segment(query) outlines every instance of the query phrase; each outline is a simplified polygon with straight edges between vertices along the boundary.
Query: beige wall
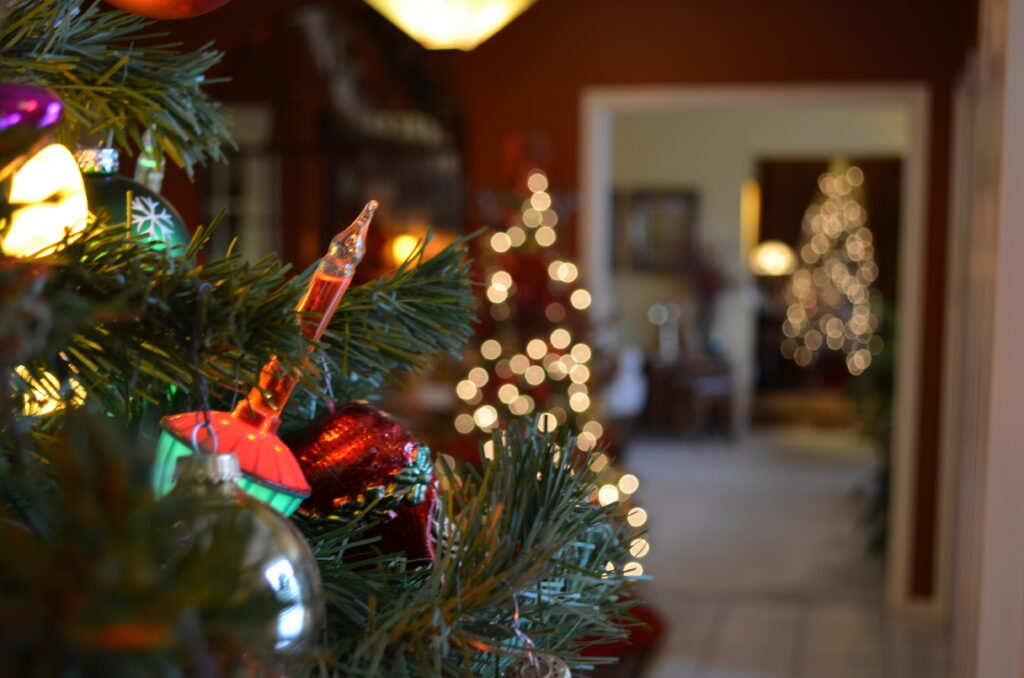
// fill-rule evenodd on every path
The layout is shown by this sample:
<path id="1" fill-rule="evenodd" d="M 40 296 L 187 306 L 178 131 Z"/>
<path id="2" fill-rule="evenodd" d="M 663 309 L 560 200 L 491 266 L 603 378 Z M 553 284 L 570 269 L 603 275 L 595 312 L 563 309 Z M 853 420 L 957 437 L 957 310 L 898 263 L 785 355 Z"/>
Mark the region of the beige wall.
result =
<path id="1" fill-rule="evenodd" d="M 713 335 L 723 347 L 737 374 L 737 411 L 746 412 L 753 375 L 754 308 L 746 291 L 751 281 L 743 264 L 740 239 L 740 188 L 744 181 L 754 175 L 758 158 L 819 157 L 837 154 L 864 155 L 902 155 L 908 147 L 910 118 L 904 107 L 897 105 L 843 103 L 834 106 L 779 104 L 757 110 L 721 108 L 679 111 L 665 110 L 635 111 L 616 114 L 613 123 L 613 184 L 616 190 L 683 187 L 695 189 L 701 198 L 698 237 L 717 251 L 734 284 L 718 303 Z M 613 285 L 621 342 L 652 349 L 656 338 L 645 317 L 649 304 L 686 294 L 686 286 L 663 274 L 616 274 Z"/>

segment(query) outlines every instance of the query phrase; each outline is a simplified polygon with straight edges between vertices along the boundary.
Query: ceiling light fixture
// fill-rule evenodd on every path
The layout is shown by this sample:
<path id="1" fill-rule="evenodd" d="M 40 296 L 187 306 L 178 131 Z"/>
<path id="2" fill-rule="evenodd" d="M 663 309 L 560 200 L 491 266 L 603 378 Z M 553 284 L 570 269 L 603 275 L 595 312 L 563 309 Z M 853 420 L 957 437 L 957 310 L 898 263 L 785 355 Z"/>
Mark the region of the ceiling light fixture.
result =
<path id="1" fill-rule="evenodd" d="M 536 0 L 366 0 L 367 3 L 428 49 L 452 49 L 471 50 L 502 28 L 532 4 Z"/>

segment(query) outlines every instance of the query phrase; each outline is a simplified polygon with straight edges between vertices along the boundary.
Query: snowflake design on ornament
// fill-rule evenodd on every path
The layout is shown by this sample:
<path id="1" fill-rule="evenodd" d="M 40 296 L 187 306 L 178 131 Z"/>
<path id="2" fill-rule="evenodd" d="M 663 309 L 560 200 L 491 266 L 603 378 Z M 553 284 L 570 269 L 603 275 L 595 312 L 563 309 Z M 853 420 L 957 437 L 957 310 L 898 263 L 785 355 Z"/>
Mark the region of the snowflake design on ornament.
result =
<path id="1" fill-rule="evenodd" d="M 174 221 L 173 217 L 159 201 L 147 196 L 134 196 L 132 202 L 132 227 L 140 236 L 147 236 L 152 240 L 165 241 L 175 234 Z"/>

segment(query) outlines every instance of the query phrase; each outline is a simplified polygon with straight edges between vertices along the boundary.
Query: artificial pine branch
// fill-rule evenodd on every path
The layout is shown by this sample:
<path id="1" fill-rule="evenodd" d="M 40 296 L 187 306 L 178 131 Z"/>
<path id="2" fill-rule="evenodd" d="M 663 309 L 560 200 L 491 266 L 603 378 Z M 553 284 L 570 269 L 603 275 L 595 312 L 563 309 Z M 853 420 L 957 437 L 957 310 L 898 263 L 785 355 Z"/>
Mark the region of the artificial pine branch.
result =
<path id="1" fill-rule="evenodd" d="M 57 138 L 72 149 L 84 134 L 112 138 L 117 146 L 130 153 L 141 147 L 142 135 L 150 128 L 156 142 L 172 160 L 191 175 L 193 166 L 211 159 L 223 160 L 221 146 L 233 144 L 221 105 L 202 90 L 206 72 L 222 59 L 222 53 L 210 49 L 212 43 L 194 51 L 182 52 L 179 43 L 166 40 L 166 33 L 152 31 L 154 21 L 82 0 L 8 0 L 7 15 L 0 26 L 0 81 L 25 82 L 57 92 L 65 106 L 65 115 Z"/>
<path id="2" fill-rule="evenodd" d="M 325 336 L 324 348 L 347 380 L 335 387 L 340 401 L 368 398 L 378 393 L 385 380 L 398 383 L 395 372 L 419 371 L 441 352 L 457 357 L 459 349 L 471 338 L 476 302 L 469 279 L 472 261 L 464 256 L 464 244 L 478 235 L 479 231 L 457 241 L 431 259 L 424 259 L 423 254 L 429 238 L 423 241 L 395 273 L 349 290 Z"/>
<path id="3" fill-rule="evenodd" d="M 349 560 L 361 533 L 358 522 L 299 517 L 320 563 L 328 607 L 327 648 L 333 658 L 332 676 L 387 676 L 397 678 L 469 677 L 500 674 L 505 664 L 526 652 L 524 633 L 534 643 L 536 652 L 558 655 L 575 667 L 614 659 L 583 657 L 580 653 L 586 646 L 625 637 L 630 604 L 623 595 L 630 581 L 618 571 L 606 571 L 606 564 L 622 561 L 631 537 L 616 506 L 602 507 L 590 500 L 599 479 L 588 467 L 593 457 L 577 451 L 575 440 L 566 429 L 538 433 L 535 419 L 524 419 L 493 435 L 494 459 L 481 459 L 482 472 L 469 467 L 445 475 L 450 491 L 442 493 L 437 558 L 431 567 L 408 568 L 400 557 Z"/>
<path id="4" fill-rule="evenodd" d="M 197 266 L 184 256 L 202 248 L 215 225 L 200 230 L 182 257 L 154 249 L 121 227 L 94 226 L 51 257 L 34 261 L 51 264 L 45 285 L 33 298 L 52 321 L 47 333 L 35 346 L 21 349 L 22 361 L 33 381 L 42 384 L 44 370 L 56 376 L 63 387 L 73 378 L 103 408 L 128 424 L 154 423 L 160 415 L 200 408 L 197 366 L 209 384 L 215 407 L 226 407 L 255 383 L 261 366 L 275 354 L 288 369 L 305 364 L 298 398 L 319 399 L 323 391 L 322 368 L 332 371 L 335 394 L 343 399 L 369 397 L 396 372 L 418 371 L 440 352 L 455 352 L 470 337 L 475 301 L 468 278 L 470 262 L 466 258 L 462 240 L 428 260 L 421 260 L 422 246 L 395 274 L 351 289 L 343 300 L 323 340 L 307 363 L 308 342 L 299 333 L 294 307 L 307 286 L 309 272 L 288 278 L 289 268 L 272 255 L 252 264 L 235 254 Z M 8 336 L 33 335 L 28 316 L 23 327 L 7 327 Z M 30 390 L 28 381 L 11 375 L 20 394 Z M 194 348 L 201 364 L 195 365 Z"/>

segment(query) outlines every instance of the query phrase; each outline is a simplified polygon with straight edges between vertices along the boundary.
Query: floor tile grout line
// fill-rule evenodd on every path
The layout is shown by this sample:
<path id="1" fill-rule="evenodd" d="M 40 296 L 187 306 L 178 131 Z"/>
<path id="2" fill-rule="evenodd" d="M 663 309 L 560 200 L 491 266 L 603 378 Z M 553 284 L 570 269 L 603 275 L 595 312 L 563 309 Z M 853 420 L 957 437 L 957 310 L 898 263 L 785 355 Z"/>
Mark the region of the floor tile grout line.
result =
<path id="1" fill-rule="evenodd" d="M 809 597 L 803 597 L 799 609 L 794 635 L 790 671 L 795 678 L 803 678 L 807 651 L 806 644 L 808 636 L 807 632 L 811 615 L 813 600 Z"/>
<path id="2" fill-rule="evenodd" d="M 892 630 L 890 620 L 883 610 L 879 609 L 879 622 L 878 626 L 881 646 L 882 678 L 897 678 L 891 636 Z"/>
<path id="3" fill-rule="evenodd" d="M 732 602 L 721 599 L 717 601 L 715 610 L 698 653 L 696 665 L 693 672 L 693 678 L 704 678 L 712 667 L 724 632 L 724 628 L 727 623 L 732 611 Z"/>

